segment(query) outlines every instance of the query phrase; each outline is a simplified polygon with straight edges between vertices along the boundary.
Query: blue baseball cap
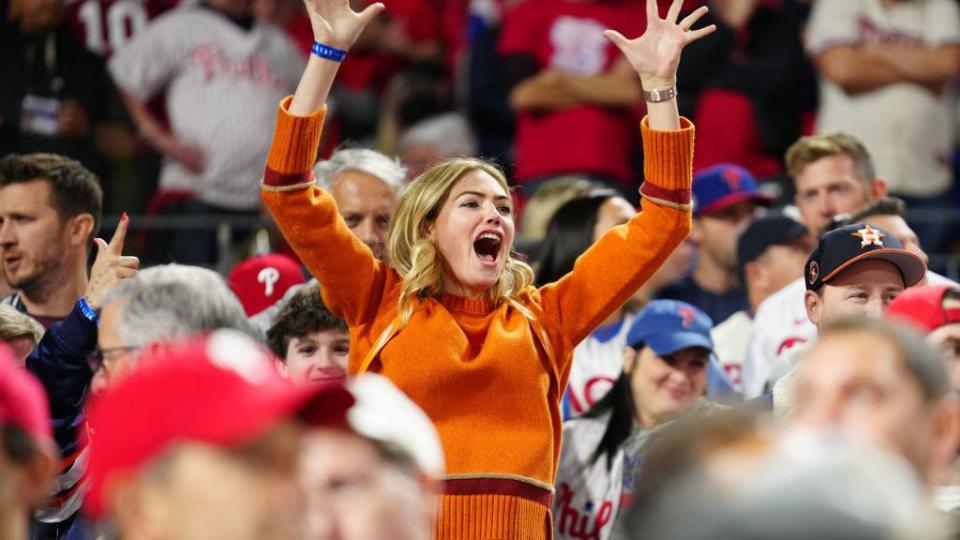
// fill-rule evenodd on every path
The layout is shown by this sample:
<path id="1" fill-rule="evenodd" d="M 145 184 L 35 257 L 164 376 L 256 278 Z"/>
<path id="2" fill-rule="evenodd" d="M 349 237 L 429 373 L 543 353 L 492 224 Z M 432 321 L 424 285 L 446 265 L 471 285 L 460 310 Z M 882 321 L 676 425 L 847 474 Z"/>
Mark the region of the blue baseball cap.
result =
<path id="1" fill-rule="evenodd" d="M 693 305 L 675 300 L 653 300 L 635 317 L 627 334 L 627 346 L 634 347 L 641 343 L 650 348 L 658 355 L 666 355 L 691 347 L 702 347 L 712 352 L 713 344 L 710 332 L 714 324 L 709 316 Z"/>
<path id="2" fill-rule="evenodd" d="M 922 281 L 926 274 L 926 266 L 920 257 L 904 249 L 901 243 L 884 229 L 865 223 L 855 223 L 826 232 L 820 236 L 817 247 L 807 260 L 804 271 L 806 288 L 813 291 L 818 291 L 843 271 L 859 261 L 871 259 L 885 260 L 895 265 L 901 273 L 905 287 L 911 287 Z"/>
<path id="3" fill-rule="evenodd" d="M 757 182 L 753 175 L 746 169 L 740 166 L 731 164 L 719 164 L 700 171 L 693 176 L 692 192 L 694 201 L 693 206 L 693 216 L 698 217 L 711 214 L 739 202 L 751 200 L 765 206 L 771 204 L 773 198 L 759 191 Z"/>

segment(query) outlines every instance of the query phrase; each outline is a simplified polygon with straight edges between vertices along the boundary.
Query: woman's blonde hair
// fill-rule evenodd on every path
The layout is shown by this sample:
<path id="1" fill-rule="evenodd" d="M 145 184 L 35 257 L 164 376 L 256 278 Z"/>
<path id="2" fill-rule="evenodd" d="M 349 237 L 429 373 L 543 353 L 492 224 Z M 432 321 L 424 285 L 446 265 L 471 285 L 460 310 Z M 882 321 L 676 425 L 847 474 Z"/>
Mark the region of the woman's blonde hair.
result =
<path id="1" fill-rule="evenodd" d="M 511 193 L 505 176 L 496 166 L 477 159 L 453 159 L 432 167 L 411 182 L 400 198 L 389 229 L 386 242 L 391 264 L 403 279 L 398 307 L 401 324 L 405 325 L 411 318 L 416 301 L 429 297 L 436 297 L 443 293 L 443 268 L 437 246 L 429 235 L 430 225 L 435 221 L 453 186 L 466 174 L 475 171 L 482 171 L 494 178 L 506 192 Z M 508 256 L 502 273 L 495 286 L 491 288 L 489 299 L 497 305 L 506 301 L 529 317 L 531 313 L 513 300 L 514 296 L 533 282 L 534 276 L 532 269 L 520 260 Z"/>

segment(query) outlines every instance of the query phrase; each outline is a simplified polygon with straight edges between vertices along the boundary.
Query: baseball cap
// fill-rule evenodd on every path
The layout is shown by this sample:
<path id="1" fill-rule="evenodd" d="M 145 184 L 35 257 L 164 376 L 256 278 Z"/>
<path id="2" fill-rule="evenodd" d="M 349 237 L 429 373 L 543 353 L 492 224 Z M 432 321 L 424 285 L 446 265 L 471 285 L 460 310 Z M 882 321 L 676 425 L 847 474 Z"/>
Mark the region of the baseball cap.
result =
<path id="1" fill-rule="evenodd" d="M 690 347 L 702 347 L 712 351 L 713 345 L 710 333 L 714 324 L 709 316 L 693 305 L 678 300 L 653 300 L 634 318 L 627 335 L 627 345 L 633 347 L 641 343 L 650 348 L 658 355 L 665 355 Z"/>
<path id="2" fill-rule="evenodd" d="M 18 364 L 10 348 L 0 342 L 0 425 L 15 425 L 41 447 L 53 448 L 52 427 L 47 397 L 41 384 L 34 376 Z"/>
<path id="3" fill-rule="evenodd" d="M 960 291 L 957 287 L 949 284 L 938 284 L 913 287 L 902 292 L 887 306 L 886 315 L 891 319 L 908 323 L 925 333 L 928 333 L 947 324 L 960 323 L 960 308 L 945 309 L 942 304 L 946 293 L 951 290 Z"/>
<path id="4" fill-rule="evenodd" d="M 738 266 L 741 270 L 746 264 L 759 258 L 772 245 L 786 245 L 803 238 L 807 233 L 805 226 L 793 219 L 781 213 L 772 213 L 757 218 L 748 225 L 739 236 L 737 240 L 737 256 Z"/>
<path id="5" fill-rule="evenodd" d="M 345 425 L 347 410 L 355 400 L 342 384 L 294 386 L 280 376 L 274 366 L 274 356 L 246 336 L 231 330 L 218 330 L 204 337 L 166 344 L 146 350 L 136 371 L 92 400 L 88 410 L 91 429 L 90 490 L 85 501 L 87 512 L 95 519 L 103 517 L 110 476 L 139 469 L 181 441 L 195 441 L 230 448 L 254 440 L 284 419 L 296 416 L 313 425 Z"/>
<path id="6" fill-rule="evenodd" d="M 377 374 L 367 373 L 349 382 L 348 387 L 356 401 L 347 414 L 348 426 L 359 435 L 383 443 L 401 451 L 427 476 L 436 478 L 445 473 L 445 463 L 442 445 L 433 423 L 422 409 L 386 378 Z"/>
<path id="7" fill-rule="evenodd" d="M 769 205 L 773 198 L 759 191 L 757 182 L 751 173 L 743 167 L 731 164 L 719 164 L 702 170 L 695 174 L 692 186 L 693 202 L 693 216 L 698 217 L 719 211 L 733 204 L 744 201 L 751 200 L 764 205 Z"/>
<path id="8" fill-rule="evenodd" d="M 285 292 L 294 285 L 306 283 L 299 264 L 290 257 L 279 254 L 265 254 L 246 259 L 237 264 L 229 273 L 227 281 L 230 288 L 240 301 L 248 317 L 252 317 L 281 300 Z"/>
<path id="9" fill-rule="evenodd" d="M 817 247 L 807 260 L 804 270 L 805 281 L 807 290 L 818 290 L 844 270 L 856 262 L 871 259 L 885 260 L 895 265 L 901 273 L 906 287 L 912 287 L 924 279 L 926 272 L 925 263 L 916 255 L 904 249 L 901 243 L 893 236 L 881 228 L 864 223 L 856 223 L 828 231 L 820 236 Z"/>

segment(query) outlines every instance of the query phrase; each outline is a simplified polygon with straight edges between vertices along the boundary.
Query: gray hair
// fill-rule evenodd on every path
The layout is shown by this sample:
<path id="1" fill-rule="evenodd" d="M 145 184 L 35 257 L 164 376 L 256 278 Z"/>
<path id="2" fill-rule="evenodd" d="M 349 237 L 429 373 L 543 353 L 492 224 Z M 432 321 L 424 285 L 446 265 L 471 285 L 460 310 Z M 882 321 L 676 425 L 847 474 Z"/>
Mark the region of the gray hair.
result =
<path id="1" fill-rule="evenodd" d="M 950 392 L 949 378 L 941 355 L 921 335 L 909 328 L 883 320 L 874 320 L 862 318 L 840 320 L 829 324 L 818 331 L 818 342 L 830 337 L 853 334 L 865 334 L 876 340 L 882 340 L 892 346 L 905 369 L 911 376 L 927 403 L 936 403 Z"/>
<path id="2" fill-rule="evenodd" d="M 401 154 L 412 145 L 426 145 L 436 148 L 446 159 L 458 157 L 475 157 L 478 151 L 476 140 L 468 121 L 462 114 L 451 112 L 427 118 L 413 125 L 402 134 L 398 143 L 398 148 Z"/>
<path id="3" fill-rule="evenodd" d="M 378 179 L 399 195 L 402 191 L 405 185 L 407 170 L 397 159 L 389 157 L 379 152 L 364 148 L 339 149 L 327 160 L 318 162 L 313 169 L 318 185 L 328 190 L 334 187 L 336 177 L 347 171 L 355 171 L 368 174 Z"/>
<path id="4" fill-rule="evenodd" d="M 231 328 L 257 338 L 257 333 L 247 319 L 241 304 L 228 287 L 224 279 L 214 271 L 199 267 L 174 264 L 167 264 L 141 270 L 135 277 L 121 282 L 108 290 L 102 301 L 103 306 L 116 301 L 125 301 L 116 331 L 126 347 L 143 347 L 151 343 L 181 338 L 222 328 Z"/>

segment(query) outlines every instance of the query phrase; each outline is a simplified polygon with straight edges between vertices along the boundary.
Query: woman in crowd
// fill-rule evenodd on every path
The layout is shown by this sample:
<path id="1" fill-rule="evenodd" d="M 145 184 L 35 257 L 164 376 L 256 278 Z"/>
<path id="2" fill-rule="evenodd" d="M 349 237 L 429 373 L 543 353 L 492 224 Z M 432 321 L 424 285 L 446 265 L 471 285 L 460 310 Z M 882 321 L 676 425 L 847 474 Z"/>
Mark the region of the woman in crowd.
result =
<path id="1" fill-rule="evenodd" d="M 634 41 L 612 31 L 606 34 L 625 54 L 648 91 L 648 117 L 641 125 L 646 155 L 643 213 L 609 232 L 578 261 L 571 273 L 554 283 L 534 289 L 531 268 L 510 256 L 514 235 L 512 200 L 507 182 L 498 169 L 478 160 L 455 160 L 435 166 L 413 181 L 399 200 L 388 237 L 389 264 L 376 260 L 368 248 L 351 234 L 327 192 L 315 186 L 310 172 L 320 135 L 327 95 L 346 50 L 383 6 L 377 3 L 356 14 L 345 0 L 305 0 L 317 42 L 295 95 L 281 102 L 274 139 L 263 182 L 263 200 L 289 242 L 320 283 L 326 305 L 346 320 L 351 333 L 350 375 L 376 370 L 390 379 L 428 413 L 438 429 L 448 461 L 435 537 L 464 539 L 481 538 L 544 539 L 552 537 L 551 501 L 561 437 L 560 400 L 567 382 L 574 346 L 606 319 L 648 278 L 689 232 L 693 126 L 678 116 L 674 85 L 682 48 L 714 29 L 689 30 L 706 9 L 701 9 L 677 23 L 681 2 L 675 1 L 664 19 L 658 15 L 655 0 L 648 1 L 648 29 Z"/>
<path id="2" fill-rule="evenodd" d="M 558 209 L 549 222 L 541 249 L 536 272 L 536 285 L 542 286 L 556 281 L 573 270 L 577 258 L 602 237 L 610 228 L 627 222 L 637 213 L 626 200 L 609 190 L 597 190 L 566 203 Z M 592 333 L 575 347 L 569 382 L 564 398 L 564 418 L 581 415 L 606 393 L 622 369 L 622 353 L 630 320 L 623 307 L 619 307 Z"/>
<path id="3" fill-rule="evenodd" d="M 650 442 L 673 420 L 684 414 L 702 414 L 719 407 L 702 399 L 707 383 L 707 369 L 713 346 L 710 335 L 712 323 L 708 316 L 692 305 L 675 300 L 655 300 L 640 312 L 630 326 L 622 356 L 623 371 L 609 392 L 584 416 L 567 422 L 563 431 L 564 440 L 557 477 L 557 497 L 554 504 L 555 538 L 609 538 L 613 530 L 620 528 L 621 502 L 629 499 L 634 479 Z"/>

